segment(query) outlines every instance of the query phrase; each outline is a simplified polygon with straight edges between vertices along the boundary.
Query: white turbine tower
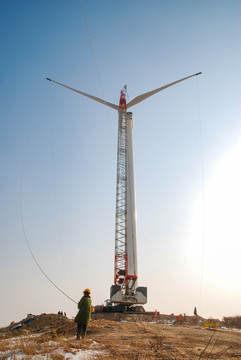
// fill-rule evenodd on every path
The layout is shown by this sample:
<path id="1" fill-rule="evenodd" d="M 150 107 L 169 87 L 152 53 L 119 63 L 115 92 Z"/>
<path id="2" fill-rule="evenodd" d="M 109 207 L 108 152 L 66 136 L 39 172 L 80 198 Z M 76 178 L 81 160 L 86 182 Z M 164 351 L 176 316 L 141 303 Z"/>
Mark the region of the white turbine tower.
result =
<path id="1" fill-rule="evenodd" d="M 110 293 L 110 302 L 112 303 L 130 306 L 134 304 L 145 304 L 147 301 L 147 287 L 137 287 L 137 252 L 136 229 L 135 189 L 134 174 L 133 144 L 132 139 L 133 118 L 131 112 L 127 112 L 126 110 L 153 95 L 171 86 L 190 78 L 202 74 L 199 72 L 138 96 L 126 104 L 126 85 L 120 94 L 119 106 L 108 102 L 104 100 L 65 85 L 48 78 L 46 79 L 55 83 L 114 109 L 118 111 L 119 116 L 118 125 L 117 169 L 116 200 L 115 246 L 115 257 L 114 284 L 111 288 Z"/>

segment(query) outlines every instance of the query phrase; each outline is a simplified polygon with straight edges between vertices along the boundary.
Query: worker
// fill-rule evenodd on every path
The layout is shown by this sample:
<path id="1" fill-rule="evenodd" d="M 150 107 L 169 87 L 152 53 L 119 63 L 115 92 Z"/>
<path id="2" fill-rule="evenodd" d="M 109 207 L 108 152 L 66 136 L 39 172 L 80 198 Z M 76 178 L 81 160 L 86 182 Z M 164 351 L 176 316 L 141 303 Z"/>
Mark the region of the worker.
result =
<path id="1" fill-rule="evenodd" d="M 77 324 L 77 335 L 76 340 L 80 340 L 80 335 L 83 339 L 86 335 L 87 331 L 87 326 L 89 323 L 91 316 L 91 304 L 90 289 L 86 288 L 83 292 L 84 295 L 80 300 L 78 304 L 78 308 L 79 310 L 74 320 Z"/>

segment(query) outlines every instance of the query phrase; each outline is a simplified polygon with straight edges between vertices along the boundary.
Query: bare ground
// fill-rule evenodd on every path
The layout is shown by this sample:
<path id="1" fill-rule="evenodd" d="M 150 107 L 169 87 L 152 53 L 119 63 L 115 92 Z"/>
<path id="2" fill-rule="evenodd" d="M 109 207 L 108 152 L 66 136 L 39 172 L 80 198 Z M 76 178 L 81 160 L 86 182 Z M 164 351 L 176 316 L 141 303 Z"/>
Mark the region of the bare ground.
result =
<path id="1" fill-rule="evenodd" d="M 198 316 L 185 316 L 175 323 L 177 316 L 171 315 L 158 315 L 155 319 L 154 315 L 134 314 L 92 314 L 92 320 L 88 328 L 87 338 L 79 341 L 75 340 L 76 325 L 68 318 L 51 314 L 36 315 L 35 320 L 15 330 L 11 330 L 12 326 L 0 330 L 0 351 L 6 350 L 7 343 L 13 338 L 33 339 L 34 334 L 37 346 L 32 350 L 33 354 L 38 353 L 43 355 L 45 351 L 49 359 L 68 359 L 62 353 L 58 355 L 58 350 L 60 346 L 66 352 L 75 354 L 79 349 L 87 350 L 93 348 L 102 351 L 88 356 L 89 359 L 138 359 L 170 359 L 174 360 L 217 359 L 229 360 L 234 359 L 241 359 L 241 332 L 237 330 L 225 329 L 214 329 L 204 328 L 203 324 L 206 320 Z M 41 351 L 40 345 L 51 340 L 55 345 L 54 349 L 43 347 Z M 28 355 L 25 359 L 30 359 L 32 354 Z"/>

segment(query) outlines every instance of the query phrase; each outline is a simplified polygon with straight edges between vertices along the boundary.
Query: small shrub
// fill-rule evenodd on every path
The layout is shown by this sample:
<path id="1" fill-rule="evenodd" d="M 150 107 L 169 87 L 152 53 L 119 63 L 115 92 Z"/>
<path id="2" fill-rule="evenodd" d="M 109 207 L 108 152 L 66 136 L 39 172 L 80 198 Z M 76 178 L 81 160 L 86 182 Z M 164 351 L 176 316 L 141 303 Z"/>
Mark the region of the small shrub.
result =
<path id="1" fill-rule="evenodd" d="M 232 317 L 224 317 L 223 320 L 223 324 L 225 327 L 232 328 L 241 329 L 241 316 L 236 316 Z"/>
<path id="2" fill-rule="evenodd" d="M 58 353 L 54 354 L 51 354 L 51 356 L 52 360 L 61 360 L 65 359 L 65 356 L 61 354 L 56 354 Z"/>

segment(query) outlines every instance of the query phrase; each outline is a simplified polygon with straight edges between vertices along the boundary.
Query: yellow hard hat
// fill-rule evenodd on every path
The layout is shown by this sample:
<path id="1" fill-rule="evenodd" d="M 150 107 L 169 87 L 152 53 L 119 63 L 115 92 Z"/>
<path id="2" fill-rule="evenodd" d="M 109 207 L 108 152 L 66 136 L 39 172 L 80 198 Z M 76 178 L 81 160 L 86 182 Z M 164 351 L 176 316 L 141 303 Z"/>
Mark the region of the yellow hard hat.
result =
<path id="1" fill-rule="evenodd" d="M 84 290 L 83 293 L 89 293 L 90 294 L 91 293 L 90 288 L 89 290 L 88 288 Z"/>

